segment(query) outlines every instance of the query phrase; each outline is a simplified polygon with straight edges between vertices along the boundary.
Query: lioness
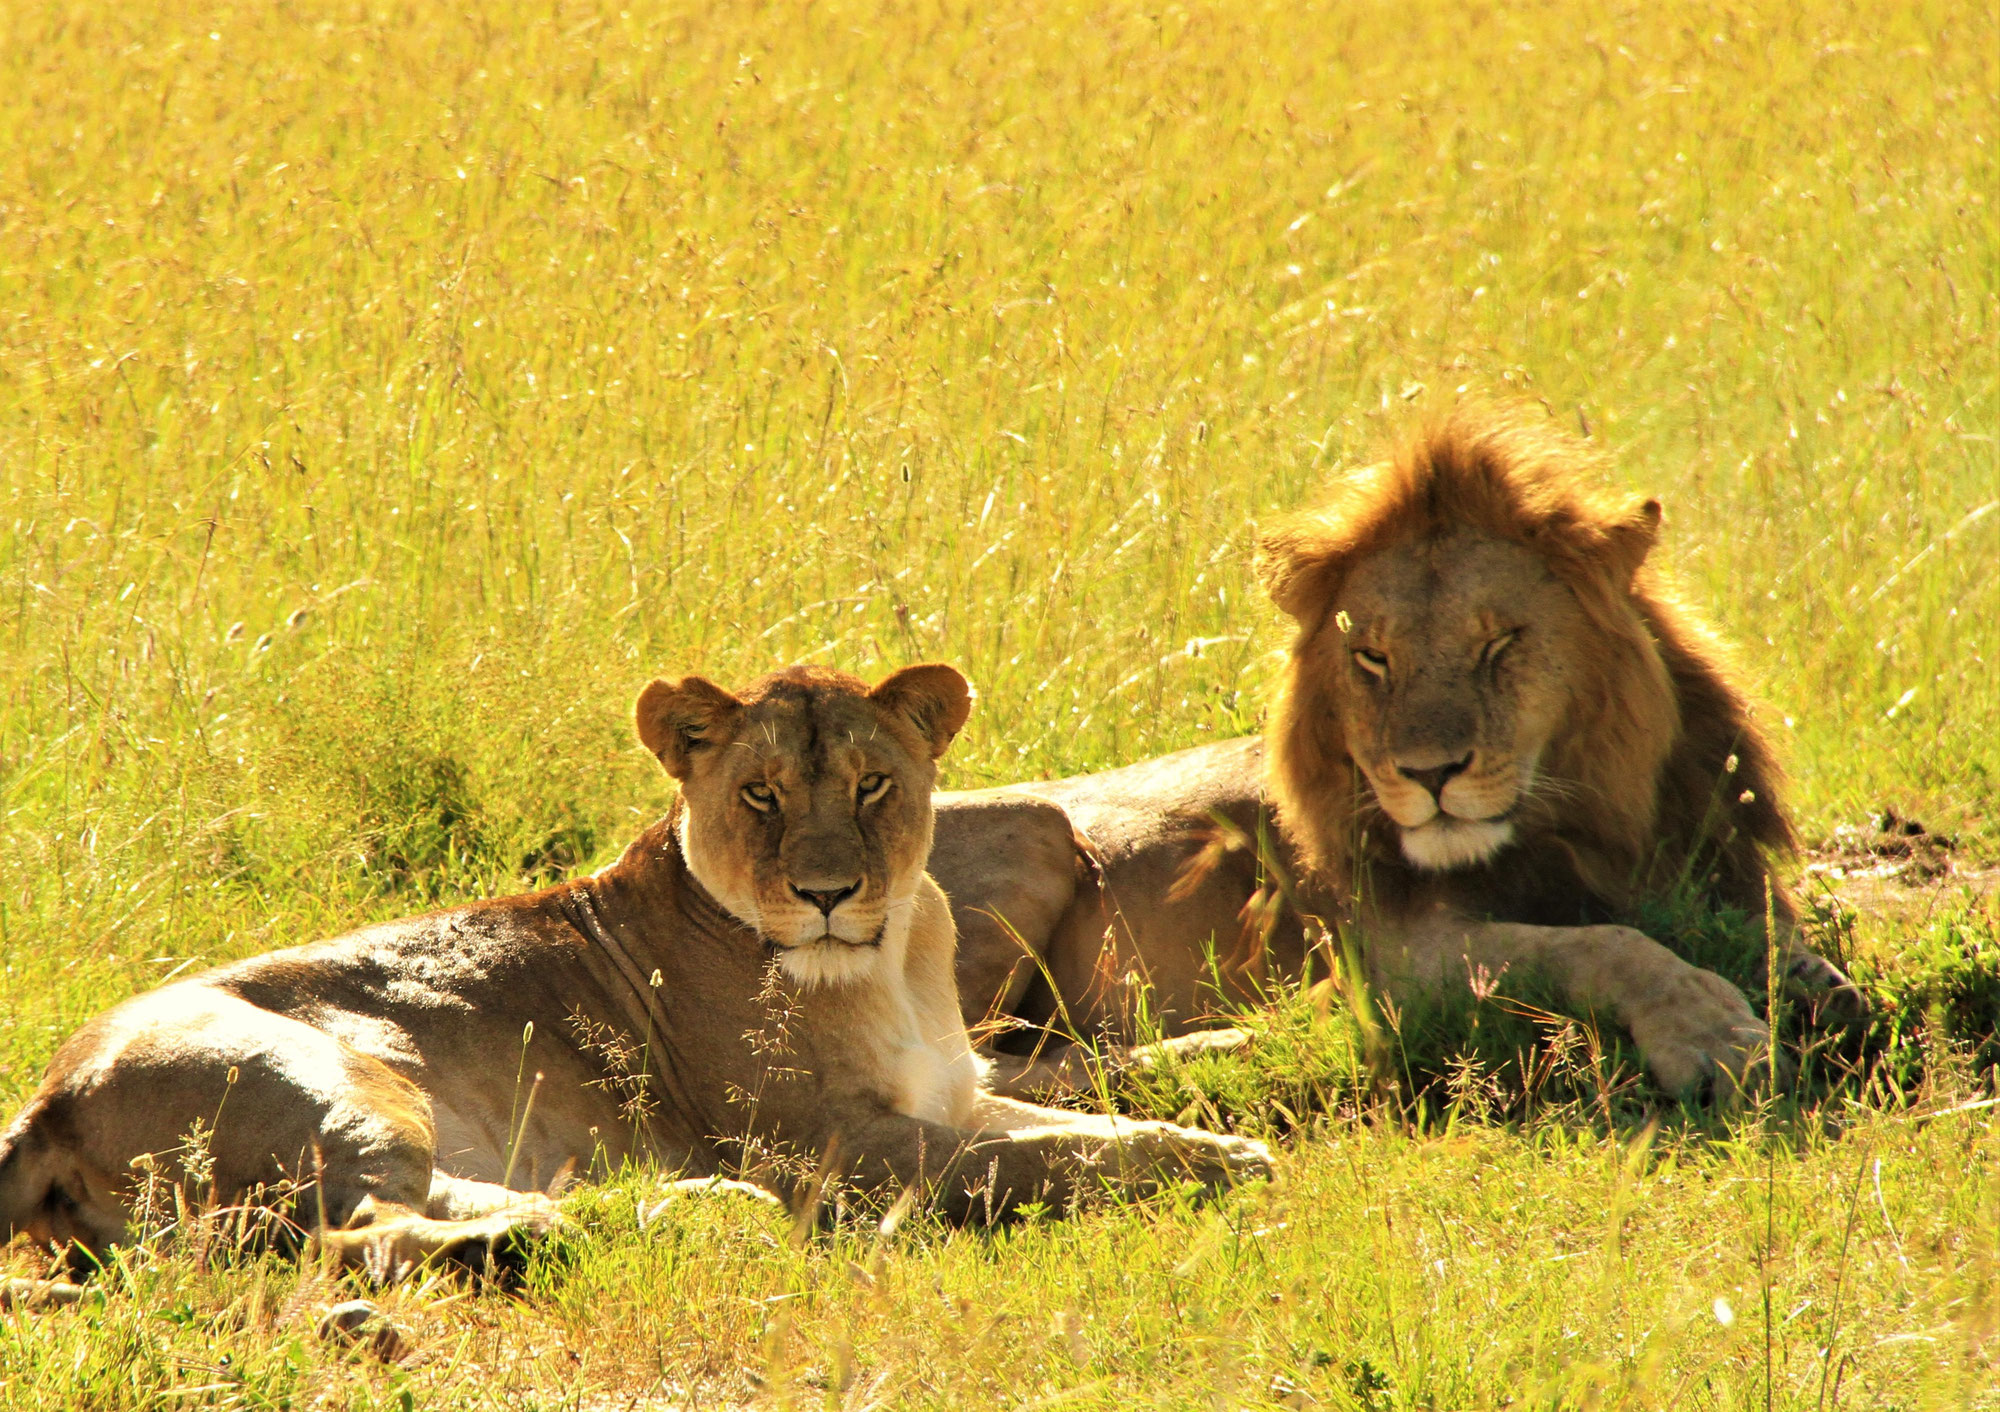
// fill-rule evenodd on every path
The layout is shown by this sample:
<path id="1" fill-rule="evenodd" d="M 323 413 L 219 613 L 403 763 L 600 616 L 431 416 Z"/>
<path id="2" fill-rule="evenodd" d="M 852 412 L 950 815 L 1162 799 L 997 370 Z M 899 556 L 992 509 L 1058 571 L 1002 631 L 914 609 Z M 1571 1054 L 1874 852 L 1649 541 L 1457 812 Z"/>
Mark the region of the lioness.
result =
<path id="1" fill-rule="evenodd" d="M 499 1241 L 548 1228 L 557 1208 L 534 1189 L 563 1173 L 637 1157 L 695 1176 L 737 1165 L 780 1190 L 817 1164 L 864 1186 L 920 1185 L 951 1220 L 993 1220 L 1035 1200 L 1060 1206 L 1100 1181 L 1138 1188 L 1189 1178 L 1209 1184 L 1270 1170 L 1261 1144 L 1184 1128 L 1036 1108 L 984 1092 L 953 991 L 953 928 L 945 899 L 927 874 L 935 763 L 968 715 L 969 689 L 950 666 L 921 664 L 873 687 L 831 671 L 794 667 L 734 695 L 698 677 L 653 682 L 638 699 L 638 735 L 682 787 L 678 806 L 601 873 L 526 896 L 472 904 L 223 967 L 129 1000 L 86 1025 L 57 1052 L 42 1086 L 0 1140 L 0 1230 L 98 1255 L 124 1236 L 142 1154 L 173 1154 L 200 1119 L 218 1199 L 290 1176 L 318 1185 L 299 1205 L 337 1260 L 390 1279 L 437 1255 L 480 1261 Z"/>
<path id="2" fill-rule="evenodd" d="M 1327 503 L 1276 527 L 1261 542 L 1260 576 L 1298 630 L 1265 739 L 1228 741 L 1099 775 L 941 797 L 932 870 L 957 908 L 965 1013 L 1067 1023 L 1117 1042 L 1131 1039 L 1132 976 L 1152 982 L 1151 1008 L 1171 1032 L 1190 1026 L 1221 989 L 1247 997 L 1268 963 L 1296 975 L 1306 947 L 1298 917 L 1279 914 L 1256 847 L 1216 853 L 1218 820 L 1241 842 L 1276 833 L 1270 856 L 1302 882 L 1306 911 L 1357 926 L 1375 984 L 1402 992 L 1472 984 L 1514 968 L 1546 974 L 1577 1008 L 1603 1011 L 1628 1028 L 1659 1084 L 1681 1092 L 1724 1073 L 1737 1081 L 1768 1045 L 1767 1029 L 1732 985 L 1618 921 L 1640 899 L 1689 880 L 1716 902 L 1777 919 L 1791 980 L 1825 1013 L 1853 1016 L 1862 1003 L 1844 975 L 1796 943 L 1793 903 L 1769 862 L 1793 847 L 1774 755 L 1712 643 L 1645 568 L 1661 522 L 1658 502 L 1604 499 L 1585 488 L 1581 453 L 1565 440 L 1509 422 L 1462 415 L 1339 485 Z M 1013 1068 L 1016 1089 L 1076 1081 L 1074 1053 Z"/>

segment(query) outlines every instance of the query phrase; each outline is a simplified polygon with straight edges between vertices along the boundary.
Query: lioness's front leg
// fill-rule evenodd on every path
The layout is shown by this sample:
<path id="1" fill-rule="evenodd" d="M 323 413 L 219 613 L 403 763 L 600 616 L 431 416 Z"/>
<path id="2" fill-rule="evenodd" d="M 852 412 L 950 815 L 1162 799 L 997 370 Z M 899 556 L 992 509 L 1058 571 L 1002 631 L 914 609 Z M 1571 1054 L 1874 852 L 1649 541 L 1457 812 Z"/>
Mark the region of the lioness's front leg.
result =
<path id="1" fill-rule="evenodd" d="M 1645 934 L 1624 926 L 1547 927 L 1436 916 L 1409 928 L 1400 936 L 1400 966 L 1391 947 L 1390 984 L 1400 977 L 1430 986 L 1463 985 L 1480 972 L 1496 978 L 1508 970 L 1543 974 L 1561 988 L 1567 1004 L 1580 1010 L 1605 1010 L 1630 1032 L 1655 1080 L 1670 1093 L 1688 1093 L 1723 1074 L 1739 1090 L 1753 1068 L 1771 1062 L 1770 1031 L 1735 987 L 1718 975 L 1688 963 Z"/>
<path id="2" fill-rule="evenodd" d="M 1216 1188 L 1246 1180 L 1271 1178 L 1275 1173 L 1270 1151 L 1261 1141 L 1163 1122 L 1049 1108 L 983 1092 L 976 1101 L 972 1118 L 978 1126 L 975 1153 L 996 1142 L 1041 1141 L 1043 1154 L 1060 1163 L 1083 1161 L 1093 1175 L 1132 1189 L 1150 1190 L 1171 1182 L 1191 1180 Z"/>
<path id="3" fill-rule="evenodd" d="M 366 1198 L 342 1227 L 321 1231 L 317 1240 L 339 1269 L 358 1269 L 376 1283 L 393 1283 L 427 1263 L 446 1262 L 483 1274 L 497 1273 L 524 1258 L 532 1243 L 563 1222 L 555 1202 L 541 1193 L 513 1191 L 495 1184 L 466 1181 L 435 1172 L 430 1197 L 422 1210 Z"/>
<path id="4" fill-rule="evenodd" d="M 1242 1052 L 1252 1044 L 1251 1032 L 1238 1026 L 1193 1032 L 1135 1046 L 1110 1046 L 1094 1049 L 1071 1041 L 1052 1041 L 1035 1055 L 991 1055 L 990 1086 L 994 1093 L 1016 1099 L 1096 1096 L 1117 1089 L 1132 1076 L 1148 1074 L 1170 1064 L 1185 1063 L 1205 1055 Z"/>
<path id="5" fill-rule="evenodd" d="M 1142 1195 L 1188 1179 L 1214 1188 L 1274 1174 L 1270 1152 L 1259 1142 L 1158 1123 L 1047 1109 L 983 1093 L 974 1106 L 975 1131 L 966 1131 L 882 1111 L 837 1129 L 848 1175 L 865 1188 L 891 1183 L 928 1190 L 939 1214 L 956 1223 L 985 1224 L 1009 1219 L 1023 1205 L 1041 1203 L 1061 1209 L 1089 1192 L 1111 1189 Z"/>

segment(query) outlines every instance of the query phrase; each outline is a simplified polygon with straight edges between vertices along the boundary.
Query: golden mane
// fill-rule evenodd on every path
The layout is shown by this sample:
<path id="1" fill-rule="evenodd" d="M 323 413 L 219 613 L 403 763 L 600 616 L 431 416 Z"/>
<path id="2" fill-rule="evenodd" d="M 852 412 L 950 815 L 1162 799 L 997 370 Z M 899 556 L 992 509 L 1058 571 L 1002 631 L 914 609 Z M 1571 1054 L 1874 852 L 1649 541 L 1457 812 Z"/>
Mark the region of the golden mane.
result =
<path id="1" fill-rule="evenodd" d="M 1367 788 L 1349 754 L 1336 707 L 1348 673 L 1336 669 L 1321 628 L 1353 563 L 1375 550 L 1468 528 L 1530 548 L 1570 588 L 1583 609 L 1593 674 L 1578 694 L 1575 711 L 1549 746 L 1548 772 L 1567 783 L 1558 822 L 1526 838 L 1511 871 L 1526 870 L 1553 889 L 1576 883 L 1607 913 L 1686 878 L 1715 900 L 1761 915 L 1770 881 L 1764 855 L 1792 848 L 1793 834 L 1781 805 L 1782 773 L 1713 637 L 1681 608 L 1645 562 L 1661 521 L 1658 502 L 1611 496 L 1591 487 L 1594 458 L 1573 440 L 1515 417 L 1462 411 L 1418 435 L 1387 461 L 1350 474 L 1322 503 L 1279 524 L 1261 539 L 1258 572 L 1275 603 L 1299 624 L 1269 728 L 1270 784 L 1281 826 L 1324 886 L 1346 902 L 1361 884 L 1362 862 L 1396 868 L 1394 844 L 1371 827 Z M 1773 903 L 1787 920 L 1792 908 L 1781 890 L 1771 885 Z"/>

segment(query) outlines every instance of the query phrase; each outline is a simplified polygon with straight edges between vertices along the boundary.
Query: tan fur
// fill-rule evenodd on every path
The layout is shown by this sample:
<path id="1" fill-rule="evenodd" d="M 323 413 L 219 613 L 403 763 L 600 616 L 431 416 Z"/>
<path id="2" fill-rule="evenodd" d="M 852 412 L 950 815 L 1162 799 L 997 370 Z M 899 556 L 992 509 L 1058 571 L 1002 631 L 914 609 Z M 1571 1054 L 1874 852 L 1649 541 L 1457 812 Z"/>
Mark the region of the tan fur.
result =
<path id="1" fill-rule="evenodd" d="M 1224 742 L 1099 775 L 941 799 L 934 870 L 958 910 L 965 1009 L 1117 1040 L 1132 1038 L 1128 976 L 1153 982 L 1153 1012 L 1172 1034 L 1196 1024 L 1206 1004 L 1253 997 L 1261 976 L 1297 974 L 1307 942 L 1248 843 L 1263 831 L 1278 871 L 1295 877 L 1307 912 L 1357 925 L 1379 984 L 1433 990 L 1513 967 L 1547 972 L 1580 1008 L 1604 1009 L 1631 1029 L 1659 1081 L 1673 1090 L 1744 1071 L 1768 1045 L 1764 1027 L 1733 988 L 1616 921 L 1638 900 L 1680 885 L 1781 924 L 1790 977 L 1810 1004 L 1840 1019 L 1860 1012 L 1859 996 L 1837 970 L 1791 941 L 1792 902 L 1770 866 L 1792 846 L 1775 757 L 1713 640 L 1679 607 L 1646 562 L 1661 522 L 1658 503 L 1593 491 L 1590 458 L 1575 443 L 1515 420 L 1467 413 L 1415 438 L 1393 460 L 1350 475 L 1323 504 L 1280 524 L 1264 537 L 1259 572 L 1297 630 L 1265 742 Z M 1092 868 L 1083 872 L 1038 860 L 1074 831 L 1088 838 Z M 1041 1060 L 1005 1074 L 1026 1088 L 1069 1076 Z M 1017 836 L 1033 821 L 1040 847 L 993 848 L 1004 819 Z M 1047 980 L 1025 978 L 1000 966 L 1026 954 Z M 1002 929 L 984 917 L 1026 920 Z"/>
<path id="2" fill-rule="evenodd" d="M 528 896 L 482 902 L 239 963 L 136 997 L 92 1021 L 59 1050 L 41 1087 L 0 1139 L 0 1230 L 98 1255 L 125 1236 L 142 1163 L 175 1175 L 183 1136 L 201 1119 L 213 1175 L 188 1195 L 228 1203 L 259 1184 L 288 1178 L 313 1184 L 298 1210 L 336 1260 L 389 1280 L 436 1256 L 479 1263 L 560 1219 L 543 1187 L 633 1157 L 697 1178 L 735 1167 L 782 1194 L 824 1173 L 870 1188 L 914 1184 L 954 1220 L 999 1220 L 1027 1201 L 1066 1205 L 1106 1182 L 1136 1191 L 1185 1178 L 1215 1184 L 1271 1170 L 1260 1144 L 1167 1125 L 1034 1108 L 986 1092 L 957 1009 L 950 910 L 926 872 L 935 761 L 965 718 L 970 693 L 956 671 L 934 664 L 900 671 L 873 689 L 839 674 L 794 668 L 735 695 L 698 678 L 652 684 L 639 701 L 639 734 L 684 787 L 676 818 L 651 827 L 605 872 Z"/>

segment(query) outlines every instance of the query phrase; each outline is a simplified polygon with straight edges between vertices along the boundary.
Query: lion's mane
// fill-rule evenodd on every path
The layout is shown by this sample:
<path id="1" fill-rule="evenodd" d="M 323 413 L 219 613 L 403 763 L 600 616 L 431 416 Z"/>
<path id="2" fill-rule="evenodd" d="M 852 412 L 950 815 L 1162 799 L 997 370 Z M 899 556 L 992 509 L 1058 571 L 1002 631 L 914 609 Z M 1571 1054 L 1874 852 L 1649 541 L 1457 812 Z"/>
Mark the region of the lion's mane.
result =
<path id="1" fill-rule="evenodd" d="M 1344 740 L 1337 705 L 1349 675 L 1331 658 L 1339 641 L 1320 631 L 1351 565 L 1375 550 L 1471 528 L 1535 551 L 1576 595 L 1593 641 L 1583 655 L 1592 666 L 1545 755 L 1545 772 L 1564 784 L 1551 817 L 1524 834 L 1503 865 L 1517 888 L 1524 872 L 1557 889 L 1579 883 L 1607 913 L 1686 878 L 1715 900 L 1761 915 L 1768 901 L 1788 920 L 1791 905 L 1767 873 L 1766 854 L 1791 851 L 1795 840 L 1781 803 L 1782 773 L 1715 639 L 1682 608 L 1645 560 L 1659 523 L 1659 504 L 1610 496 L 1590 487 L 1595 459 L 1578 443 L 1515 416 L 1462 411 L 1418 435 L 1389 460 L 1349 475 L 1320 504 L 1283 522 L 1262 539 L 1258 567 L 1266 589 L 1299 626 L 1268 730 L 1270 785 L 1281 826 L 1323 886 L 1348 901 L 1367 874 L 1402 867 Z"/>

